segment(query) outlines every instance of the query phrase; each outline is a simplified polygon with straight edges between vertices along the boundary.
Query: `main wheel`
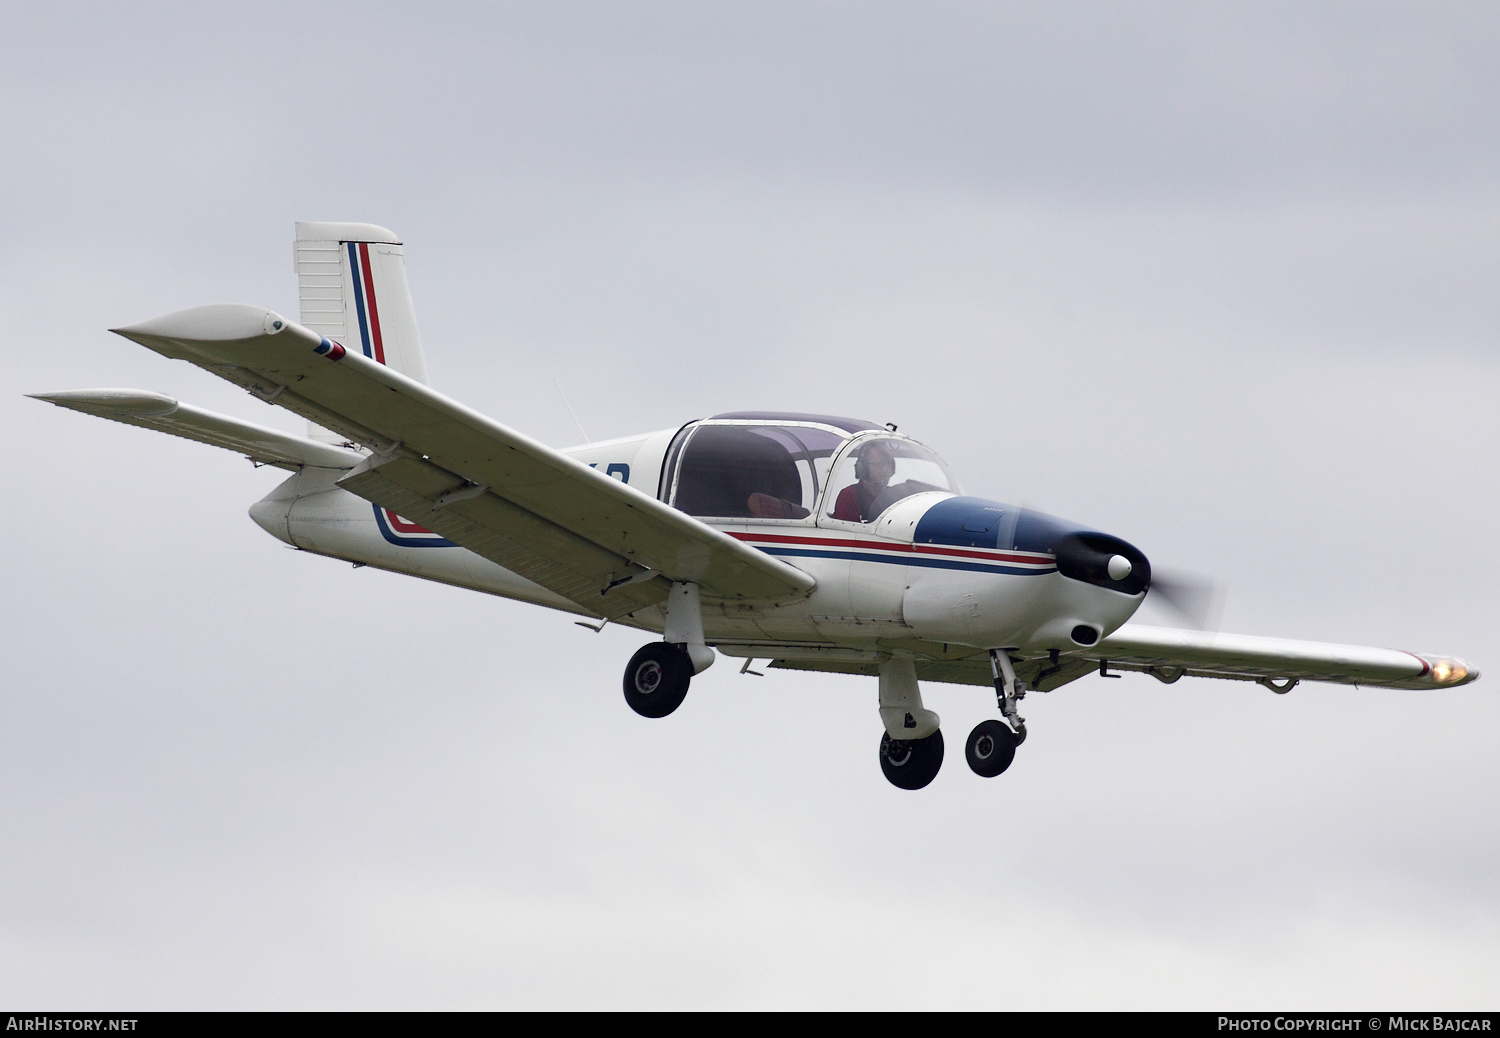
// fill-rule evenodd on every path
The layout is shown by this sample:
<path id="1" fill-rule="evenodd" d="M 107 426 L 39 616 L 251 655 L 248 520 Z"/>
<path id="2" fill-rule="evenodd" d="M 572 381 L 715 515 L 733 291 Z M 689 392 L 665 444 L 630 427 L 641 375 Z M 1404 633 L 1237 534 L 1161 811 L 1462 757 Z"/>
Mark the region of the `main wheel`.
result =
<path id="1" fill-rule="evenodd" d="M 894 785 L 903 789 L 914 790 L 923 788 L 935 778 L 943 762 L 944 746 L 941 730 L 936 730 L 928 737 L 918 740 L 893 740 L 888 733 L 883 734 L 880 746 L 880 764 L 885 777 Z"/>
<path id="2" fill-rule="evenodd" d="M 626 702 L 636 712 L 644 717 L 658 718 L 667 716 L 681 704 L 687 692 L 693 673 L 692 662 L 686 651 L 676 645 L 664 642 L 656 642 L 645 645 L 633 655 L 625 671 L 623 685 Z"/>
<path id="3" fill-rule="evenodd" d="M 1019 740 L 1014 732 L 999 720 L 991 719 L 982 722 L 973 729 L 967 739 L 965 755 L 970 768 L 981 777 L 995 777 L 1004 772 L 1013 761 Z"/>

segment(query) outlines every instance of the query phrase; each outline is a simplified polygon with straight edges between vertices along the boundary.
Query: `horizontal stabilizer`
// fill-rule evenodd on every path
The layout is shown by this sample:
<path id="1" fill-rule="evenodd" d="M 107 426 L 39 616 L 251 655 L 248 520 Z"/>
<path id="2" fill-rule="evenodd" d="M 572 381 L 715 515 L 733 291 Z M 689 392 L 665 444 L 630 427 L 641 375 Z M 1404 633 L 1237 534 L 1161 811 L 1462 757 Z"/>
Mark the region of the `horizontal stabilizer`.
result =
<path id="1" fill-rule="evenodd" d="M 257 463 L 293 470 L 309 466 L 350 470 L 364 459 L 362 454 L 299 437 L 183 404 L 168 396 L 147 391 L 122 389 L 99 389 L 30 395 L 35 399 L 118 422 L 154 430 L 241 453 Z"/>

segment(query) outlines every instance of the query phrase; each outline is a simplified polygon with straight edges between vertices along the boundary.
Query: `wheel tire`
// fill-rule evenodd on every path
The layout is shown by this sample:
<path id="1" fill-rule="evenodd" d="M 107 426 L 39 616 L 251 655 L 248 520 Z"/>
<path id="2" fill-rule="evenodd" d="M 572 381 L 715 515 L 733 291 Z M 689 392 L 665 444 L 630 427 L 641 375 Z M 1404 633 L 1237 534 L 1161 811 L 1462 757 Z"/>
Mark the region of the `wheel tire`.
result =
<path id="1" fill-rule="evenodd" d="M 664 717 L 672 713 L 683 702 L 693 675 L 692 662 L 686 651 L 674 644 L 657 642 L 644 646 L 634 654 L 625 670 L 623 688 L 627 704 L 640 715 L 652 718 Z"/>
<path id="2" fill-rule="evenodd" d="M 920 740 L 893 740 L 888 733 L 883 734 L 880 746 L 880 764 L 886 779 L 899 788 L 913 790 L 924 788 L 936 777 L 944 758 L 944 745 L 941 729 Z"/>
<path id="3" fill-rule="evenodd" d="M 966 742 L 965 756 L 969 766 L 974 773 L 983 777 L 995 777 L 1004 772 L 1013 761 L 1019 740 L 1014 732 L 999 720 L 991 719 L 980 723 L 970 733 Z"/>

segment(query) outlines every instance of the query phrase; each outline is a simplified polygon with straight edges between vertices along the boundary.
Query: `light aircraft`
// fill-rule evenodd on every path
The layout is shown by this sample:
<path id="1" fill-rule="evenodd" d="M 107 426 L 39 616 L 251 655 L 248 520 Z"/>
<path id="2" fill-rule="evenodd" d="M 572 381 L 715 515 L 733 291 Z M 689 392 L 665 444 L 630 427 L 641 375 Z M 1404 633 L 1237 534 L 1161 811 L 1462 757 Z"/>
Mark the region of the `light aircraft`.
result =
<path id="1" fill-rule="evenodd" d="M 641 716 L 663 718 L 682 704 L 693 677 L 723 655 L 783 668 L 878 677 L 880 764 L 891 784 L 922 789 L 937 775 L 944 753 L 939 716 L 922 705 L 921 680 L 993 687 L 1000 715 L 977 725 L 966 740 L 966 762 L 981 777 L 1005 772 L 1027 732 L 1018 707 L 1028 691 L 1051 691 L 1092 672 L 1142 671 L 1170 684 L 1185 676 L 1251 680 L 1282 694 L 1302 680 L 1402 689 L 1445 689 L 1475 680 L 1479 671 L 1462 659 L 1390 650 L 1126 624 L 1153 586 L 1150 562 L 1122 538 L 1040 513 L 964 494 L 939 455 L 890 426 L 826 415 L 741 411 L 559 452 L 429 389 L 399 238 L 379 226 L 347 223 L 297 223 L 294 249 L 301 321 L 252 305 L 195 307 L 114 331 L 165 356 L 188 361 L 310 421 L 308 437 L 293 436 L 138 390 L 88 390 L 36 396 L 63 407 L 233 450 L 293 474 L 249 509 L 252 519 L 274 537 L 305 551 L 542 605 L 587 618 L 661 634 L 634 654 L 624 671 L 624 700 Z"/>

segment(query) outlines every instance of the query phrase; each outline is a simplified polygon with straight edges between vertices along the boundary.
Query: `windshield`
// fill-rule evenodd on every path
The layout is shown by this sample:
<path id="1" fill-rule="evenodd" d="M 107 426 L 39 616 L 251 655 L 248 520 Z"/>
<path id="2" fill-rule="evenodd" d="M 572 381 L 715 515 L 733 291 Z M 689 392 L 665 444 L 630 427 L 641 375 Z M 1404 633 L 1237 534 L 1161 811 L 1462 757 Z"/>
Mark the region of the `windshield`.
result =
<path id="1" fill-rule="evenodd" d="M 936 491 L 956 493 L 957 487 L 942 460 L 925 447 L 905 439 L 875 437 L 858 443 L 844 455 L 829 485 L 827 513 L 831 518 L 848 521 L 871 522 L 897 501 L 917 493 Z"/>

